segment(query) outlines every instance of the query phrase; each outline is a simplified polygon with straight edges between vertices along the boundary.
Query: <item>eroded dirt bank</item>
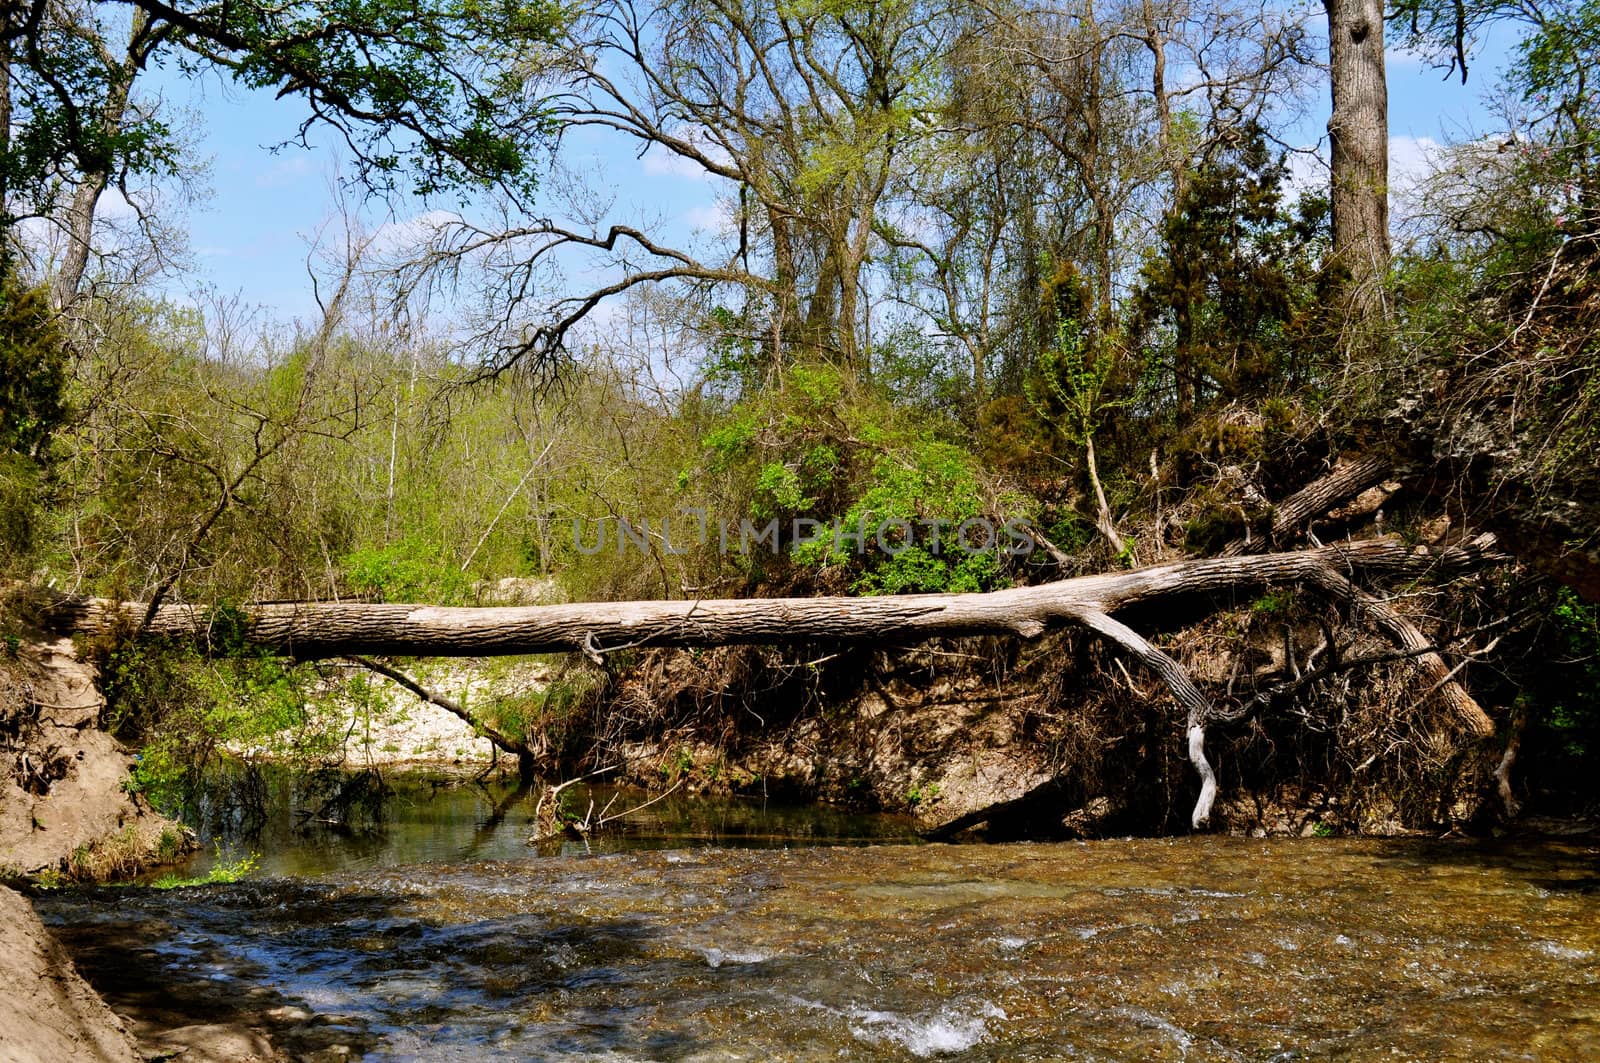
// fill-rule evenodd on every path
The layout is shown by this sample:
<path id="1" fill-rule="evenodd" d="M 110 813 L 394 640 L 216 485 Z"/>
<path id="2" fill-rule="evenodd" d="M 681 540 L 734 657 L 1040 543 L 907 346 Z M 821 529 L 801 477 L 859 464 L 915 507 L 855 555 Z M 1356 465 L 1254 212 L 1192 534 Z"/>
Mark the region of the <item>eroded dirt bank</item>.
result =
<path id="1" fill-rule="evenodd" d="M 0 886 L 0 950 L 6 961 L 0 964 L 0 1061 L 22 1063 L 53 1060 L 87 1063 L 132 1063 L 142 1058 L 133 1039 L 119 1019 L 79 975 L 65 951 L 44 928 L 28 901 L 13 891 Z"/>
<path id="2" fill-rule="evenodd" d="M 0 876 L 7 878 L 101 878 L 172 858 L 188 847 L 187 833 L 123 788 L 132 757 L 99 728 L 102 702 L 92 669 L 78 658 L 70 641 L 15 638 L 0 657 Z M 0 888 L 0 1061 L 70 1061 L 118 1063 L 143 1059 L 135 1041 L 119 1019 L 79 975 L 65 951 L 42 926 L 28 901 L 10 889 Z"/>
<path id="3" fill-rule="evenodd" d="M 21 877 L 42 874 L 94 879 L 125 872 L 178 855 L 188 844 L 183 830 L 124 788 L 132 756 L 99 727 L 103 700 L 96 687 L 93 669 L 79 659 L 70 640 L 19 640 L 0 662 L 0 877 Z"/>

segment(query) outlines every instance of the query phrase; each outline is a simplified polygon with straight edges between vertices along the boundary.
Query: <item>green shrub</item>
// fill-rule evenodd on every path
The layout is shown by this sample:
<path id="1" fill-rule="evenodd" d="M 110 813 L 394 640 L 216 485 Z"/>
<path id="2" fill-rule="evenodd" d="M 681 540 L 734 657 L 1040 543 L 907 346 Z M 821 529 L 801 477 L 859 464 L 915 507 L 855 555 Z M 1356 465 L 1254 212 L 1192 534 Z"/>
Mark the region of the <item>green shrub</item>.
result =
<path id="1" fill-rule="evenodd" d="M 1535 709 L 1534 724 L 1546 732 L 1561 754 L 1574 760 L 1589 761 L 1600 755 L 1600 604 L 1586 602 L 1568 587 L 1559 588 L 1549 615 L 1550 635 L 1556 654 L 1548 666 L 1539 670 L 1540 681 L 1527 694 L 1531 700 L 1523 703 Z"/>
<path id="2" fill-rule="evenodd" d="M 1006 518 L 1021 515 L 1025 501 L 1019 494 L 1001 498 L 1003 513 L 989 514 L 973 455 L 952 444 L 924 440 L 915 446 L 896 450 L 877 458 L 854 500 L 839 519 L 842 532 L 866 535 L 859 548 L 843 534 L 797 546 L 794 557 L 800 564 L 841 566 L 855 574 L 854 590 L 870 594 L 984 591 L 1006 582 L 999 551 L 1007 543 L 998 526 Z M 956 540 L 961 526 L 967 520 L 980 520 L 996 534 L 974 531 L 967 537 L 969 547 L 989 546 L 987 550 L 969 550 Z M 882 529 L 887 529 L 883 543 L 876 542 Z"/>
<path id="3" fill-rule="evenodd" d="M 438 544 L 428 542 L 417 536 L 409 536 L 391 545 L 355 551 L 341 558 L 341 569 L 347 583 L 356 593 L 374 596 L 382 602 L 453 604 L 466 600 L 470 591 L 470 579 L 444 552 Z"/>

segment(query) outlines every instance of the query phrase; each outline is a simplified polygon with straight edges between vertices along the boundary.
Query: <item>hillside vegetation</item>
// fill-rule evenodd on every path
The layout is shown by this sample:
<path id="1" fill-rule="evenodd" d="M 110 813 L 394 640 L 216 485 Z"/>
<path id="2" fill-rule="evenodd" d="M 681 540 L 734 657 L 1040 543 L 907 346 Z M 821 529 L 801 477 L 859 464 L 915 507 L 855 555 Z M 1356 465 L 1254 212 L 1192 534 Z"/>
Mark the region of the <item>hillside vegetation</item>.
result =
<path id="1" fill-rule="evenodd" d="M 354 136 L 363 195 L 460 197 L 402 251 L 370 239 L 352 219 L 318 287 L 322 318 L 281 324 L 224 298 L 199 307 L 157 295 L 166 232 L 92 229 L 81 277 L 62 279 L 82 213 L 108 185 L 172 182 L 185 163 L 141 101 L 135 70 L 55 87 L 13 26 L 5 265 L 0 293 L 0 567 L 21 584 L 129 601 L 215 607 L 207 644 L 139 642 L 137 626 L 79 645 L 101 672 L 102 726 L 143 752 L 128 785 L 174 811 L 225 748 L 279 743 L 278 754 L 321 763 L 341 712 L 318 668 L 252 649 L 227 624 L 248 602 L 291 600 L 498 604 L 511 580 L 541 602 L 978 592 L 1178 560 L 1389 536 L 1439 549 L 1494 531 L 1509 563 L 1380 588 L 1496 724 L 1494 736 L 1473 735 L 1355 602 L 1298 583 L 1137 616 L 1228 718 L 1209 738 L 1229 827 L 1350 830 L 1487 826 L 1528 810 L 1590 812 L 1600 737 L 1600 98 L 1590 82 L 1600 44 L 1594 0 L 1545 6 L 1413 4 L 1390 20 L 1390 38 L 1466 68 L 1454 21 L 1515 38 L 1500 128 L 1440 150 L 1432 177 L 1405 191 L 1350 183 L 1336 143 L 1333 175 L 1293 181 L 1285 140 L 1300 108 L 1327 93 L 1322 38 L 1291 13 L 1240 5 L 827 2 L 789 7 L 709 0 L 540 10 L 426 4 L 472 93 L 411 60 L 444 52 L 389 34 L 398 88 L 342 66 L 351 52 L 289 53 L 268 28 L 199 6 L 215 32 L 161 37 L 230 75 L 278 86 Z M 550 662 L 551 682 L 469 705 L 483 724 L 526 745 L 553 776 L 624 763 L 634 778 L 917 811 L 932 824 L 987 823 L 996 833 L 1183 830 L 1195 790 L 1170 693 L 1087 631 L 1063 631 L 1026 645 L 1001 637 L 573 654 Z M 723 198 L 721 227 L 683 240 L 612 219 L 602 193 L 562 169 L 564 131 L 596 128 L 705 174 Z M 52 93 L 78 91 L 95 107 L 124 98 L 97 150 L 44 121 Z M 1325 506 L 1287 521 L 1283 503 L 1309 484 L 1359 464 L 1371 474 Z M 507 19 L 527 48 L 488 55 L 447 30 L 467 17 Z M 1362 196 L 1405 207 L 1379 240 L 1340 211 Z M 7 705 L 6 739 L 21 751 L 27 699 Z M 1354 126 L 1334 52 L 1334 114 Z M 138 4 L 130 50 L 163 15 Z M 6 619 L 11 656 L 22 652 L 21 606 Z"/>

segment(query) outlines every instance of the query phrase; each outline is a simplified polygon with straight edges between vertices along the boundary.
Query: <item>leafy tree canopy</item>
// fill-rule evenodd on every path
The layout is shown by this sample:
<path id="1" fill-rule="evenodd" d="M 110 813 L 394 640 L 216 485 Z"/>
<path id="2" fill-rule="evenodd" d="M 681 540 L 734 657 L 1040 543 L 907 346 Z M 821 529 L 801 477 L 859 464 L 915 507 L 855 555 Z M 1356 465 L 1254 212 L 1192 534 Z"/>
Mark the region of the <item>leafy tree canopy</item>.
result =
<path id="1" fill-rule="evenodd" d="M 78 3 L 73 0 L 34 0 L 0 11 L 0 59 L 8 69 L 10 137 L 0 153 L 0 172 L 15 216 L 48 210 L 53 187 L 80 174 L 160 174 L 174 166 L 176 149 L 172 131 L 152 108 L 136 107 L 124 114 L 115 101 L 126 100 L 132 80 L 151 64 L 170 61 L 189 76 L 214 69 L 250 88 L 275 89 L 279 97 L 297 97 L 307 106 L 296 137 L 302 143 L 315 126 L 333 129 L 353 151 L 360 180 L 382 193 L 406 185 L 421 195 L 495 187 L 523 196 L 533 188 L 533 154 L 549 132 L 540 101 L 532 88 L 540 48 L 552 39 L 562 21 L 561 9 L 546 0 L 294 0 L 285 3 L 136 0 Z"/>

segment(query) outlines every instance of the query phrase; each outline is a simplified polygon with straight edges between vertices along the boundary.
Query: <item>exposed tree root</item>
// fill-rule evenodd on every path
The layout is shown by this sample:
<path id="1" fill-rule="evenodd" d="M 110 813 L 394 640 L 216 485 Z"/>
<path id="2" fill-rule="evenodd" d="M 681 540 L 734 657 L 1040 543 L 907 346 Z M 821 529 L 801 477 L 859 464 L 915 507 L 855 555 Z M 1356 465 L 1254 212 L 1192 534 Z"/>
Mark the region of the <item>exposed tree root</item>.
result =
<path id="1" fill-rule="evenodd" d="M 1432 683 L 1423 700 L 1436 694 L 1460 718 L 1472 734 L 1482 737 L 1494 734 L 1495 726 L 1492 720 L 1460 684 L 1454 671 L 1446 664 L 1430 640 L 1408 620 L 1386 603 L 1356 587 L 1349 579 L 1331 567 L 1312 574 L 1307 580 L 1335 599 L 1350 603 L 1356 610 L 1369 616 L 1384 635 L 1401 650 L 1413 655 L 1419 670 Z"/>

